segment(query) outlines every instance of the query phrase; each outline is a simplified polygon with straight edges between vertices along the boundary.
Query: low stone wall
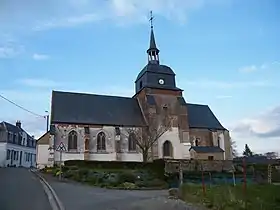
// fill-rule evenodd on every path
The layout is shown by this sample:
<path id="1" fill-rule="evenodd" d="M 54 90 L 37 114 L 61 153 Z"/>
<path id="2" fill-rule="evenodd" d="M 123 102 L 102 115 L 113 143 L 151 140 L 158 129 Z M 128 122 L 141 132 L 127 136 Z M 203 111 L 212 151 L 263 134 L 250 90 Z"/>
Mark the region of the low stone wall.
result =
<path id="1" fill-rule="evenodd" d="M 234 169 L 233 164 L 233 162 L 229 160 L 224 161 L 214 160 L 210 161 L 204 160 L 166 160 L 165 163 L 165 171 L 166 173 L 170 173 L 179 172 L 180 168 L 184 171 L 214 171 L 218 172 L 227 171 L 231 171 Z"/>

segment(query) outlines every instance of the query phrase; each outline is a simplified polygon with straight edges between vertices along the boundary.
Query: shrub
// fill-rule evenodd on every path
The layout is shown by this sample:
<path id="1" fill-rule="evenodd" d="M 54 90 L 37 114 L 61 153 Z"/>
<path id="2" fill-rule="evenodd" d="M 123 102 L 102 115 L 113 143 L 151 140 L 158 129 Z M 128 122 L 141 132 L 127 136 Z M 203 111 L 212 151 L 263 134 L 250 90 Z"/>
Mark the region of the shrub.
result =
<path id="1" fill-rule="evenodd" d="M 77 170 L 68 170 L 64 172 L 64 177 L 67 178 L 72 178 L 79 173 L 78 172 Z"/>
<path id="2" fill-rule="evenodd" d="M 135 183 L 138 187 L 143 188 L 157 188 L 164 189 L 168 187 L 168 184 L 164 181 L 159 179 L 155 179 L 155 180 L 136 181 Z"/>
<path id="3" fill-rule="evenodd" d="M 135 174 L 128 172 L 123 172 L 119 174 L 118 177 L 118 183 L 124 183 L 126 182 L 135 183 L 136 179 L 136 178 Z"/>
<path id="4" fill-rule="evenodd" d="M 125 189 L 134 189 L 138 187 L 133 183 L 127 182 L 126 182 L 122 184 L 121 183 L 121 187 Z"/>
<path id="5" fill-rule="evenodd" d="M 165 164 L 164 160 L 160 159 L 159 159 L 152 162 L 146 162 L 148 163 L 142 162 L 137 162 L 109 161 L 97 161 L 77 160 L 69 160 L 64 162 L 64 165 L 68 167 L 71 166 L 71 167 L 75 166 L 81 168 L 91 168 L 96 170 L 97 169 L 101 169 L 103 170 L 108 169 L 112 170 L 113 169 L 121 169 L 140 170 L 144 170 L 148 171 L 153 174 L 158 178 L 160 179 L 164 179 L 164 174 Z"/>

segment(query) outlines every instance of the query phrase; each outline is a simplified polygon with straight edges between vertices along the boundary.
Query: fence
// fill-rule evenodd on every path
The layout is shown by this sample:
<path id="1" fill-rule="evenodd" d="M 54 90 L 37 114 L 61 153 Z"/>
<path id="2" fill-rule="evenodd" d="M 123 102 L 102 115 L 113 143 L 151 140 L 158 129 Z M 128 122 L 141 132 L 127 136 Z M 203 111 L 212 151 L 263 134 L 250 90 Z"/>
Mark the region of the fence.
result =
<path id="1" fill-rule="evenodd" d="M 245 158 L 244 160 L 235 162 L 233 161 L 197 160 L 173 160 L 169 159 L 165 161 L 165 173 L 169 178 L 168 183 L 169 181 L 171 187 L 176 187 L 183 183 L 202 183 L 203 185 L 228 184 L 233 184 L 262 183 L 267 183 L 280 182 L 280 172 L 279 168 L 280 162 L 275 161 L 273 162 L 271 161 L 259 163 L 249 162 L 247 163 Z"/>

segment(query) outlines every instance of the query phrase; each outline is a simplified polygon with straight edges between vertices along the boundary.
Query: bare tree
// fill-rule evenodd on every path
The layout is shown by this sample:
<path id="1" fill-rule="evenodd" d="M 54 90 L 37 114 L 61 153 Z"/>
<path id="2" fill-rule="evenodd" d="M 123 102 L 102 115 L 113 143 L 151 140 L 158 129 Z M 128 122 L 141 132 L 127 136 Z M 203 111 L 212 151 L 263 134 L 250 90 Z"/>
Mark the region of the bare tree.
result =
<path id="1" fill-rule="evenodd" d="M 146 127 L 138 128 L 140 127 L 125 128 L 126 134 L 128 137 L 131 136 L 140 150 L 142 154 L 143 158 L 143 162 L 147 162 L 149 159 L 149 152 L 160 137 L 167 131 L 171 128 L 172 124 L 172 117 L 171 117 L 167 107 L 161 107 L 163 108 L 158 108 L 157 113 L 152 113 L 146 110 L 145 117 L 147 125 Z"/>
<path id="2" fill-rule="evenodd" d="M 234 158 L 238 156 L 237 147 L 236 142 L 231 138 L 230 137 L 230 141 L 231 147 L 232 155 Z"/>

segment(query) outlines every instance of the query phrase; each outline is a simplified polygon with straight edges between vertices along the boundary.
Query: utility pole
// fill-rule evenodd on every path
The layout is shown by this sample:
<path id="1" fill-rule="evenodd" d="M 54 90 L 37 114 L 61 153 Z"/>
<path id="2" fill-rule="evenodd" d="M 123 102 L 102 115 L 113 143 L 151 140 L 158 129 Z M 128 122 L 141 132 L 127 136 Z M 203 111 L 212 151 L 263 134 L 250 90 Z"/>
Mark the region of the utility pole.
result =
<path id="1" fill-rule="evenodd" d="M 47 111 L 44 112 L 48 114 L 45 116 L 47 121 L 46 126 L 46 132 L 48 132 L 49 128 L 49 112 Z"/>

